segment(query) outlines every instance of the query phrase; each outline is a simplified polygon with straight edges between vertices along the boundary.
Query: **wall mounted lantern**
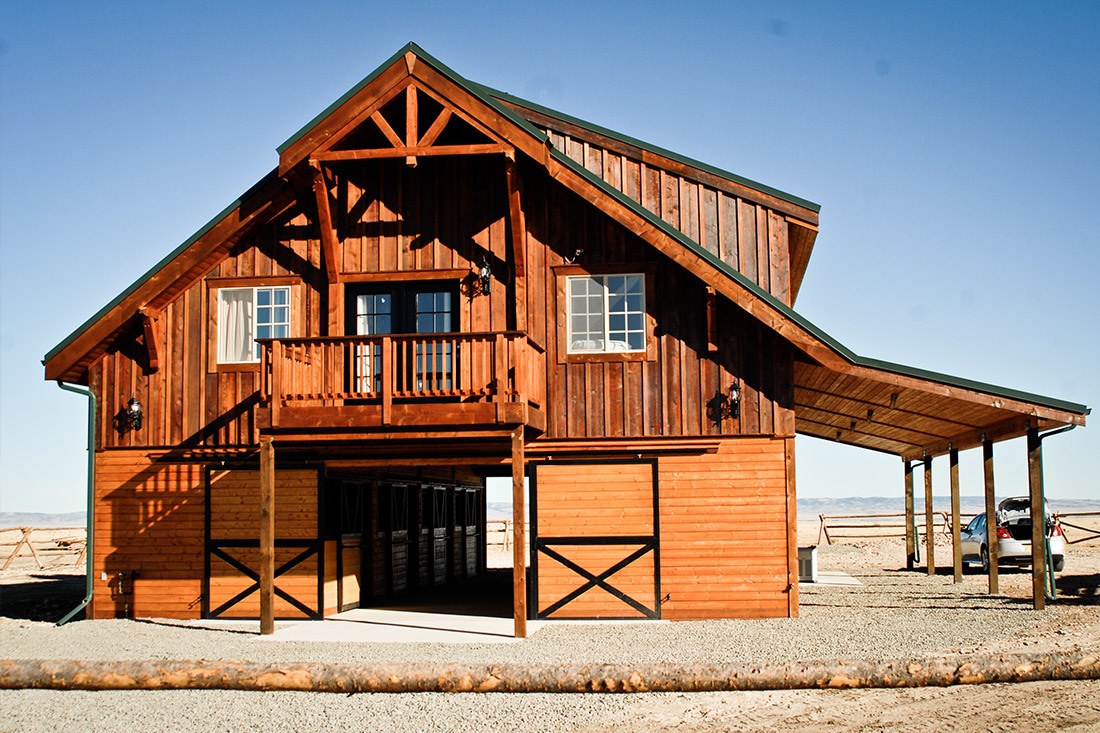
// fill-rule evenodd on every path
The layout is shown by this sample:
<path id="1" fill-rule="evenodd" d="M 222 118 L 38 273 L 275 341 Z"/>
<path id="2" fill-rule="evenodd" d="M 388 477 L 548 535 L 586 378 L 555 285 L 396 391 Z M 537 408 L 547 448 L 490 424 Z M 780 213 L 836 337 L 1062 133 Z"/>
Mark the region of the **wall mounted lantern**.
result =
<path id="1" fill-rule="evenodd" d="M 741 392 L 738 383 L 732 383 L 729 389 L 727 400 L 728 408 L 730 416 L 735 419 L 740 419 Z"/>
<path id="2" fill-rule="evenodd" d="M 483 258 L 481 267 L 479 271 L 478 277 L 480 284 L 480 292 L 486 296 L 490 293 L 492 277 L 492 271 L 487 256 Z"/>
<path id="3" fill-rule="evenodd" d="M 135 396 L 132 396 L 127 405 L 126 414 L 130 427 L 134 430 L 141 430 L 143 418 L 142 408 Z"/>

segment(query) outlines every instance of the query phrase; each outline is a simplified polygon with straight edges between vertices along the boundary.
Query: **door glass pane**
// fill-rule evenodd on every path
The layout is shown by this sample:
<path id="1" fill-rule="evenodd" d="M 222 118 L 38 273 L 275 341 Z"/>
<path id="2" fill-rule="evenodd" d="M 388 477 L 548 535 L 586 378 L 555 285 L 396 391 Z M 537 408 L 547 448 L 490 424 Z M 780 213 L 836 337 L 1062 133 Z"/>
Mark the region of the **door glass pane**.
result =
<path id="1" fill-rule="evenodd" d="M 450 339 L 440 339 L 417 343 L 414 370 L 417 389 L 431 391 L 448 391 L 455 388 L 455 377 L 453 368 L 454 344 Z M 451 333 L 454 322 L 452 312 L 453 302 L 452 294 L 448 291 L 424 291 L 416 293 L 414 300 L 415 308 L 414 323 L 416 334 Z"/>
<path id="2" fill-rule="evenodd" d="M 370 293 L 358 295 L 356 299 L 356 335 L 381 335 L 391 333 L 393 296 L 389 293 Z M 355 390 L 359 392 L 376 392 L 381 390 L 381 345 L 377 344 L 357 345 L 355 359 Z"/>

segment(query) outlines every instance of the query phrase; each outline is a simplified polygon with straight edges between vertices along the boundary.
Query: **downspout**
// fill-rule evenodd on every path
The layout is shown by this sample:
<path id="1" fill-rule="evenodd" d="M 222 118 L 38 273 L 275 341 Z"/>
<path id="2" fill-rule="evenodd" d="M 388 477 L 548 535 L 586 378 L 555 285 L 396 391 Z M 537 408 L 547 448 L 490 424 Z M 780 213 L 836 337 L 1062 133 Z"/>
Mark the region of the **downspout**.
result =
<path id="1" fill-rule="evenodd" d="M 86 549 L 86 594 L 81 603 L 55 624 L 60 627 L 68 622 L 81 611 L 85 609 L 92 600 L 94 587 L 93 582 L 94 545 L 93 541 L 94 521 L 95 430 L 97 411 L 97 401 L 93 391 L 57 381 L 61 389 L 88 397 L 88 417 L 87 440 L 88 461 L 87 472 Z"/>
<path id="2" fill-rule="evenodd" d="M 1044 524 L 1043 534 L 1044 538 L 1044 554 L 1046 566 L 1047 588 L 1047 600 L 1057 600 L 1057 594 L 1054 573 L 1053 560 L 1050 542 L 1050 536 L 1045 525 L 1047 521 L 1046 510 L 1045 481 L 1041 480 L 1040 485 L 1041 500 L 1040 505 L 1044 510 L 1043 520 Z M 1037 436 L 1041 447 L 1043 439 L 1072 430 L 1078 426 L 1075 424 L 1070 424 Z M 1040 471 L 1042 471 L 1042 465 L 1040 461 Z"/>

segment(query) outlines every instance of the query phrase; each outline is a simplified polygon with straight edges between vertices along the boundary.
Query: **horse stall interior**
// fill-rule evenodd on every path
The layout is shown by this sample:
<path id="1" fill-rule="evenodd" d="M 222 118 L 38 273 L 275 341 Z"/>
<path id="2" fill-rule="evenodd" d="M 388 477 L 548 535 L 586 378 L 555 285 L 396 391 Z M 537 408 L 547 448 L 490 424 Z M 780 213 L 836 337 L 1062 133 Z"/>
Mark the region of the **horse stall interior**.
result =
<path id="1" fill-rule="evenodd" d="M 486 572 L 484 479 L 472 472 L 377 471 L 352 469 L 329 473 L 314 467 L 276 471 L 276 617 L 284 619 L 320 618 L 355 608 L 406 605 L 446 612 L 449 601 L 461 599 L 470 584 Z M 258 520 L 259 471 L 249 468 L 208 471 L 206 504 L 207 528 L 203 615 L 212 618 L 256 618 L 258 614 Z"/>
<path id="2" fill-rule="evenodd" d="M 327 510 L 325 544 L 337 561 L 326 568 L 325 615 L 354 608 L 399 605 L 437 606 L 454 592 L 461 594 L 463 584 L 484 574 L 486 568 L 484 479 L 474 474 L 447 471 L 445 475 L 348 470 L 329 474 L 324 478 Z"/>

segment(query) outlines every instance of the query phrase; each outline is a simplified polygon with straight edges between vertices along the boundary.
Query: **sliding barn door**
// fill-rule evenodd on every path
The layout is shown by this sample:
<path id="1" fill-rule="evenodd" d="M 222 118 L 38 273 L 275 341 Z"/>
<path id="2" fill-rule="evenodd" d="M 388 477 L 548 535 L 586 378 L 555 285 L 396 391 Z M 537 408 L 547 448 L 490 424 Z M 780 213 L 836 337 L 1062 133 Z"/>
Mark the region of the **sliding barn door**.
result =
<path id="1" fill-rule="evenodd" d="M 598 463 L 543 463 L 534 465 L 531 489 L 535 618 L 660 618 L 657 472 L 654 460 Z"/>

